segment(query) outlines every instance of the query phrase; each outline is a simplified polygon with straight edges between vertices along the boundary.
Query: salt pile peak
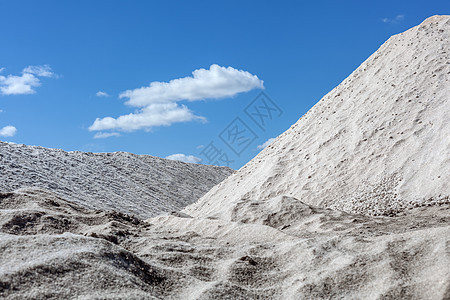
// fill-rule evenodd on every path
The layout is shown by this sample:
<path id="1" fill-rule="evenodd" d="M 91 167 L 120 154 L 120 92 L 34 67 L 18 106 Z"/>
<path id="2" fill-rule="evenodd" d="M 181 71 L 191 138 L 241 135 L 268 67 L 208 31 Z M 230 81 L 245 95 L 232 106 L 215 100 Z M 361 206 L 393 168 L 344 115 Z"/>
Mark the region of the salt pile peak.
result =
<path id="1" fill-rule="evenodd" d="M 211 190 L 196 203 L 186 208 L 183 212 L 195 216 L 211 216 L 230 219 L 233 209 L 239 201 L 266 199 L 281 195 L 291 196 L 311 205 L 370 215 L 392 215 L 408 207 L 449 202 L 450 191 L 450 16 L 433 16 L 414 28 L 392 37 L 387 41 L 338 86 L 326 95 L 308 112 L 244 167 Z"/>

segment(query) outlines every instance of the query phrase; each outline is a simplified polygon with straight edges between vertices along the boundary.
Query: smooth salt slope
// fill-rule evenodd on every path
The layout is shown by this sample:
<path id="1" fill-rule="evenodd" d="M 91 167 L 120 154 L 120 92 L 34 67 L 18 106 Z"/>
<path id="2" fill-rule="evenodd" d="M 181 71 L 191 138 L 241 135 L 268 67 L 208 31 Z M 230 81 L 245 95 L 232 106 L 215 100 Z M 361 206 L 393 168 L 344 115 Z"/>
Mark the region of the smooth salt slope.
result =
<path id="1" fill-rule="evenodd" d="M 250 200 L 266 199 L 280 195 L 292 196 L 308 204 L 370 215 L 395 213 L 409 206 L 448 202 L 450 190 L 450 16 L 433 16 L 414 28 L 392 37 L 336 88 L 326 95 L 305 115 L 250 162 L 226 180 L 217 185 L 197 202 L 187 207 L 184 212 L 193 216 L 206 216 L 230 219 L 233 209 L 241 199 Z"/>

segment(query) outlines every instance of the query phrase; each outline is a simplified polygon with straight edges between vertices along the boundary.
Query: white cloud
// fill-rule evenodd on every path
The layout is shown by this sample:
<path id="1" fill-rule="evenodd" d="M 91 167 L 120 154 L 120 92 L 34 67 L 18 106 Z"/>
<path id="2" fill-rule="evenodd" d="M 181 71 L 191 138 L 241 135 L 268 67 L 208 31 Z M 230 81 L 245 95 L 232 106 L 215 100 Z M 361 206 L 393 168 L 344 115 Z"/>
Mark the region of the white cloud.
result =
<path id="1" fill-rule="evenodd" d="M 14 126 L 6 126 L 0 129 L 0 136 L 5 137 L 12 137 L 16 134 L 17 130 Z"/>
<path id="2" fill-rule="evenodd" d="M 0 73 L 2 73 L 6 68 L 5 67 L 1 67 L 0 69 Z"/>
<path id="3" fill-rule="evenodd" d="M 0 76 L 0 92 L 4 95 L 10 95 L 31 94 L 35 93 L 34 88 L 40 86 L 41 83 L 39 77 L 53 77 L 54 73 L 50 70 L 52 69 L 47 65 L 42 66 L 29 66 L 25 68 L 20 76 L 14 75 Z"/>
<path id="4" fill-rule="evenodd" d="M 400 14 L 395 17 L 391 19 L 392 18 L 384 18 L 383 17 L 382 22 L 387 23 L 397 23 L 403 21 L 405 19 L 405 15 L 401 14 Z"/>
<path id="5" fill-rule="evenodd" d="M 231 67 L 223 67 L 213 64 L 209 70 L 205 69 L 198 69 L 192 72 L 193 76 L 176 79 L 166 82 L 153 82 L 148 86 L 126 91 L 119 95 L 120 99 L 127 98 L 126 104 L 135 107 L 139 108 L 137 112 L 115 118 L 109 117 L 101 118 L 97 118 L 89 129 L 91 131 L 113 129 L 125 131 L 133 131 L 141 129 L 149 130 L 151 127 L 162 126 L 169 126 L 174 123 L 183 122 L 187 122 L 196 120 L 205 121 L 205 118 L 194 114 L 189 108 L 184 105 L 177 103 L 182 100 L 193 101 L 231 97 L 241 92 L 245 92 L 255 89 L 264 89 L 263 82 L 257 76 L 242 70 L 238 70 Z"/>
<path id="6" fill-rule="evenodd" d="M 203 160 L 199 158 L 192 155 L 178 154 L 174 154 L 166 157 L 166 159 L 175 160 L 184 162 L 189 163 L 198 163 L 202 161 Z"/>
<path id="7" fill-rule="evenodd" d="M 263 82 L 257 76 L 245 71 L 235 69 L 231 67 L 223 67 L 213 64 L 209 70 L 205 69 L 198 69 L 192 72 L 193 76 L 176 79 L 166 82 L 153 82 L 147 87 L 143 87 L 132 90 L 128 90 L 120 94 L 120 98 L 128 98 L 127 105 L 138 107 L 143 107 L 155 103 L 159 103 L 174 102 L 182 100 L 194 101 L 206 99 L 214 99 L 230 97 L 242 92 L 246 92 L 255 89 L 264 89 Z"/>
<path id="8" fill-rule="evenodd" d="M 102 91 L 98 91 L 96 94 L 97 97 L 108 97 L 111 96 L 107 93 Z"/>
<path id="9" fill-rule="evenodd" d="M 24 69 L 22 72 L 23 73 L 33 74 L 40 77 L 52 77 L 56 76 L 49 65 L 39 65 L 37 66 L 29 66 L 25 68 Z"/>
<path id="10" fill-rule="evenodd" d="M 96 139 L 101 139 L 105 138 L 114 137 L 114 136 L 116 137 L 121 136 L 120 133 L 114 132 L 99 132 L 95 134 L 93 138 Z"/>
<path id="11" fill-rule="evenodd" d="M 267 141 L 262 144 L 257 146 L 257 149 L 263 149 L 272 143 L 275 139 L 276 138 L 269 138 Z"/>
<path id="12" fill-rule="evenodd" d="M 0 76 L 0 90 L 2 94 L 7 95 L 32 94 L 35 93 L 34 87 L 40 86 L 40 80 L 32 74 L 25 73 L 20 76 L 10 75 L 6 76 Z"/>
<path id="13" fill-rule="evenodd" d="M 162 126 L 167 126 L 177 122 L 186 122 L 196 120 L 205 121 L 205 118 L 195 115 L 184 105 L 179 105 L 176 103 L 163 103 L 161 104 L 152 104 L 136 112 L 121 116 L 116 119 L 111 117 L 102 118 L 102 119 L 97 118 L 93 124 L 89 128 L 90 131 L 117 129 L 125 131 L 133 131 L 141 129 L 150 129 L 151 127 Z"/>

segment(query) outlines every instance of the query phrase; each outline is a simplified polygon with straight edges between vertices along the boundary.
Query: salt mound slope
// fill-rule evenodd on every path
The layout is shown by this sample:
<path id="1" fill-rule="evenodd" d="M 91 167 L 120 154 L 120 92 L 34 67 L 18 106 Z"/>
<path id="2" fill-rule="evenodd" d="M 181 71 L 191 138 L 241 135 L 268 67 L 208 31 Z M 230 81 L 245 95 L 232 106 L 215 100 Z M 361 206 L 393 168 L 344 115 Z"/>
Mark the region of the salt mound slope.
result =
<path id="1" fill-rule="evenodd" d="M 312 205 L 371 215 L 384 214 L 394 214 L 409 206 L 449 201 L 450 187 L 450 16 L 434 16 L 406 32 L 393 36 L 337 87 L 321 99 L 313 108 L 244 167 L 211 190 L 196 203 L 186 208 L 184 212 L 193 216 L 209 216 L 230 219 L 234 208 L 241 199 L 256 200 L 267 199 L 280 195 L 291 196 Z"/>
<path id="2" fill-rule="evenodd" d="M 450 255 L 448 247 L 450 240 L 450 205 L 417 208 L 397 217 L 373 217 L 356 215 L 310 206 L 294 198 L 280 197 L 255 202 L 243 201 L 233 213 L 233 221 L 171 216 L 162 216 L 143 221 L 122 213 L 89 210 L 67 201 L 48 191 L 37 189 L 23 189 L 12 193 L 0 193 L 0 299 L 59 299 L 63 298 L 102 299 L 345 299 L 448 299 L 450 295 Z"/>
<path id="3" fill-rule="evenodd" d="M 31 146 L 12 144 L 0 142 L 0 191 L 9 192 L 24 187 L 37 187 L 49 189 L 70 200 L 87 208 L 102 209 L 114 209 L 121 212 L 134 214 L 142 218 L 146 218 L 166 212 L 178 210 L 197 200 L 210 189 L 233 172 L 230 168 L 192 164 L 164 159 L 147 155 L 136 155 L 122 152 L 112 153 L 100 153 L 66 152 L 62 150 Z"/>

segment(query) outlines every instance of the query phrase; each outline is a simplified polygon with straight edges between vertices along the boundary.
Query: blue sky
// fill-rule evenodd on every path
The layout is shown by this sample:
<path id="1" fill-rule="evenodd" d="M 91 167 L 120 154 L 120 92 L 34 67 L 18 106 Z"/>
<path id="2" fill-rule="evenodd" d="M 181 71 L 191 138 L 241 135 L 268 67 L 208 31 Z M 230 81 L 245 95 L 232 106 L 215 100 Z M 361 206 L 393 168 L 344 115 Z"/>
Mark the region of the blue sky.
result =
<path id="1" fill-rule="evenodd" d="M 0 140 L 47 147 L 96 152 L 122 151 L 166 157 L 197 162 L 226 164 L 223 159 L 226 154 L 230 167 L 239 168 L 259 152 L 266 141 L 282 133 L 294 123 L 325 94 L 337 85 L 391 36 L 418 24 L 431 15 L 450 13 L 449 1 L 266 1 L 42 1 L 0 0 Z M 262 102 L 277 107 L 265 120 L 264 126 L 259 126 L 258 116 L 245 113 L 260 106 Z M 248 136 L 231 135 L 241 132 L 239 128 L 247 129 Z"/>

